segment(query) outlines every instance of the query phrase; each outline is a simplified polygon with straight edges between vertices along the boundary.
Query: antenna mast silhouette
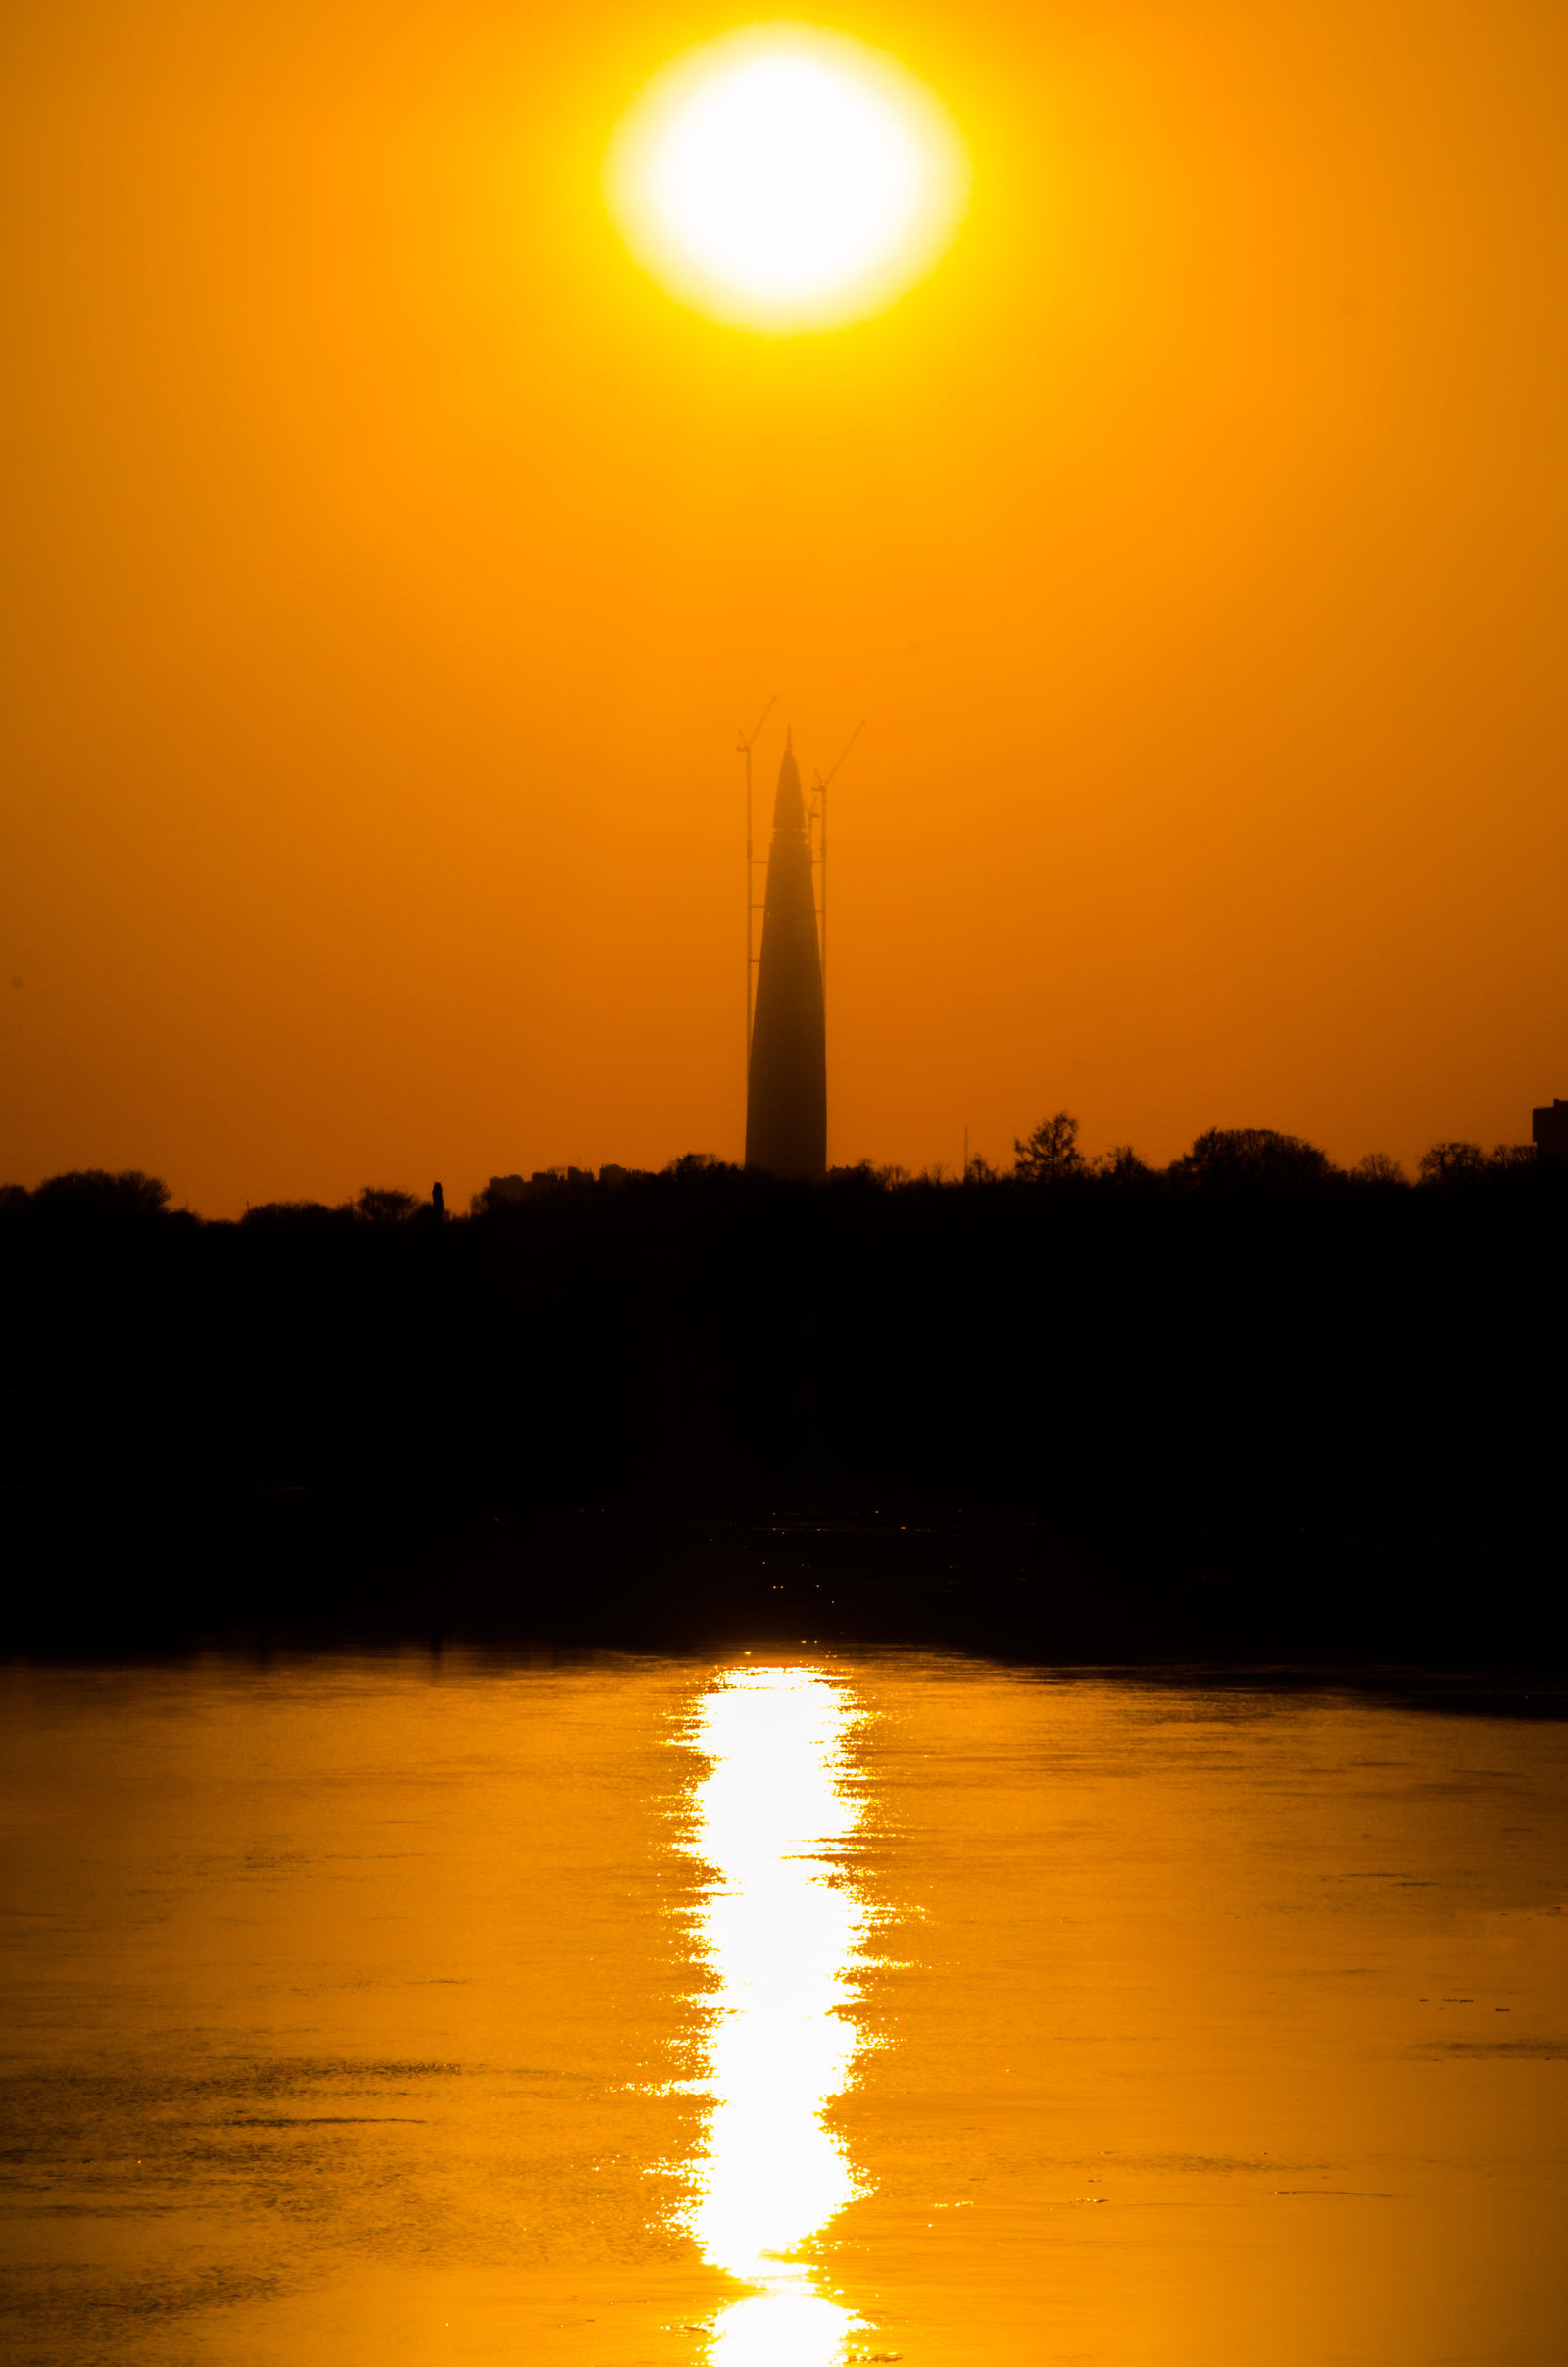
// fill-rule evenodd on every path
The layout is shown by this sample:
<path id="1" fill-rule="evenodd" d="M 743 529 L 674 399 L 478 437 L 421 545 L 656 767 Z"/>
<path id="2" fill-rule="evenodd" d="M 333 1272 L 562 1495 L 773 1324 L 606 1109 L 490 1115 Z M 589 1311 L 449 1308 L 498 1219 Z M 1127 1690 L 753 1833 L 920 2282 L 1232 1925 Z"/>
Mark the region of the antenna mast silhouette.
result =
<path id="1" fill-rule="evenodd" d="M 818 824 L 818 860 L 820 866 L 821 898 L 818 910 L 820 929 L 820 955 L 824 1002 L 825 1007 L 827 983 L 828 927 L 827 824 L 827 790 L 865 726 L 863 718 L 855 728 L 826 776 L 817 768 L 812 784 L 816 805 L 815 818 Z"/>
<path id="2" fill-rule="evenodd" d="M 738 726 L 737 753 L 743 757 L 745 776 L 746 830 L 746 1073 L 749 1082 L 753 1031 L 755 956 L 753 950 L 754 877 L 753 831 L 753 783 L 752 757 L 755 744 L 776 701 L 776 694 L 768 702 L 750 735 Z"/>

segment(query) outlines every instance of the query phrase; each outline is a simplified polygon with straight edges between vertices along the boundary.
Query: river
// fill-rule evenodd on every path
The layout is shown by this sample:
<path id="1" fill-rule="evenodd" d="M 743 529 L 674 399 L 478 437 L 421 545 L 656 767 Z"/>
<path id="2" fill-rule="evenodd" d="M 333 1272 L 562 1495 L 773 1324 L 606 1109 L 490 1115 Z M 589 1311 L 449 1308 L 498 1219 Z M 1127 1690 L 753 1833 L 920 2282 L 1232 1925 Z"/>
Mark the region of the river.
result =
<path id="1" fill-rule="evenodd" d="M 1568 2313 L 1568 1725 L 1460 1709 L 1448 1695 L 1009 1668 L 950 1655 L 810 1653 L 710 1661 L 421 1654 L 0 1672 L 5 1923 L 0 1970 L 6 2355 L 27 2367 L 415 2367 L 544 2361 L 566 2367 L 954 2367 L 991 2360 L 1122 2367 L 1324 2367 L 1327 2362 L 1560 2367 Z"/>

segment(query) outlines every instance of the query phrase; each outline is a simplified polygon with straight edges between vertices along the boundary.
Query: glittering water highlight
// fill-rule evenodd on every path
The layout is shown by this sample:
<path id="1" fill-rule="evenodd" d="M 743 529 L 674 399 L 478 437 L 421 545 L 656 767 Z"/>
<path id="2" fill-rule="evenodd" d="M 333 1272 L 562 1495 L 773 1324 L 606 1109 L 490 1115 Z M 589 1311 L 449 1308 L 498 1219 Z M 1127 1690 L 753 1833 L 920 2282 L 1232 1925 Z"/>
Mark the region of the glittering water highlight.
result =
<path id="1" fill-rule="evenodd" d="M 689 2223 L 707 2261 L 761 2290 L 720 2313 L 710 2356 L 723 2367 L 789 2361 L 791 2367 L 831 2367 L 862 2322 L 826 2293 L 801 2247 L 863 2190 L 839 2138 L 823 2122 L 822 2107 L 844 2089 L 861 2038 L 846 2012 L 846 1982 L 867 1929 L 868 1911 L 829 1853 L 857 1828 L 862 1804 L 847 1785 L 843 1744 L 858 1712 L 844 1690 L 812 1671 L 765 1668 L 734 1673 L 704 1697 L 692 1739 L 710 1765 L 698 1789 L 690 1850 L 713 1876 L 698 1920 L 717 1981 L 708 2049 L 712 2101 Z"/>

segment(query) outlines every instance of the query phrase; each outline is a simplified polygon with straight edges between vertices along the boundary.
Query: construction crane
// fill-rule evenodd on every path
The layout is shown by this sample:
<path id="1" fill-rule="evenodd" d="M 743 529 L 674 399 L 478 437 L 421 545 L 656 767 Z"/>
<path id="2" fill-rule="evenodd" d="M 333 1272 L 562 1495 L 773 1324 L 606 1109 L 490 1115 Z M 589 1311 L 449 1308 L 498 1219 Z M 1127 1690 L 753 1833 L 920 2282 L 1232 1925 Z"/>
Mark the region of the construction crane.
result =
<path id="1" fill-rule="evenodd" d="M 820 864 L 821 896 L 818 911 L 820 933 L 820 960 L 825 1010 L 827 984 L 828 919 L 827 876 L 827 790 L 865 726 L 863 718 L 855 728 L 836 761 L 824 777 L 819 767 L 815 772 L 811 792 L 816 801 L 815 818 L 818 825 L 818 861 Z"/>
<path id="2" fill-rule="evenodd" d="M 754 1011 L 754 970 L 757 962 L 753 951 L 754 880 L 753 828 L 753 749 L 776 702 L 776 695 L 768 701 L 750 736 L 739 726 L 736 753 L 744 758 L 746 816 L 745 844 L 746 848 L 746 1076 L 749 1084 Z"/>

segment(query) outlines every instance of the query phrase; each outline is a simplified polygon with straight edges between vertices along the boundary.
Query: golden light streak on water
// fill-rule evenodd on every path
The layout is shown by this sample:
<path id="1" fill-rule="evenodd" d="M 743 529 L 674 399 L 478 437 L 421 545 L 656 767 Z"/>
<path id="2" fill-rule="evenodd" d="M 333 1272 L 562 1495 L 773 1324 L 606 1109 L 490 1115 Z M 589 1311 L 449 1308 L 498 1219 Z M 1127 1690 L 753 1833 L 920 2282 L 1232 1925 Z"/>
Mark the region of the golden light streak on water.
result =
<path id="1" fill-rule="evenodd" d="M 862 2321 L 826 2293 L 800 2249 L 863 2189 L 822 2109 L 845 2086 L 861 2039 L 846 2012 L 847 1981 L 866 1932 L 869 1913 L 827 1854 L 854 1833 L 862 1805 L 846 1785 L 845 1740 L 860 1714 L 847 1691 L 810 1670 L 765 1667 L 734 1671 L 703 1699 L 692 1742 L 711 1762 L 696 1796 L 697 1814 L 687 1847 L 714 1875 L 699 1923 L 719 1987 L 713 2000 L 707 2068 L 713 2097 L 688 2223 L 709 2263 L 761 2290 L 719 2313 L 710 2353 L 715 2367 L 832 2367 Z"/>
<path id="2" fill-rule="evenodd" d="M 1332 1688 L 1080 1676 L 899 1652 L 793 1672 L 613 1657 L 558 1667 L 460 1653 L 0 1673 L 0 2355 L 56 2367 L 952 2367 L 1073 2360 L 1083 2367 L 1560 2366 L 1568 2309 L 1568 1724 L 1441 1679 L 1400 1699 Z"/>

